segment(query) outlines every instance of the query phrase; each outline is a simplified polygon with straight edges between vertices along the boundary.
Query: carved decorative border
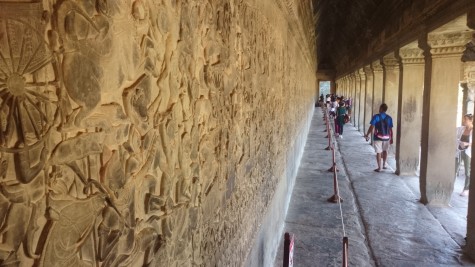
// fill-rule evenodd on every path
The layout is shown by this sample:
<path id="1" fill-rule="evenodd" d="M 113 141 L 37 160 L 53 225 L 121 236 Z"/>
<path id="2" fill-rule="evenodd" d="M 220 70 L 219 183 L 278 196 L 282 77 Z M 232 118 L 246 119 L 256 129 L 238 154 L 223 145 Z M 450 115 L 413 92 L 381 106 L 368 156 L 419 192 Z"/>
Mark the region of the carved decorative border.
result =
<path id="1" fill-rule="evenodd" d="M 466 32 L 458 32 L 438 34 L 429 34 L 427 42 L 431 49 L 430 51 L 432 55 L 441 55 L 460 54 L 464 52 L 466 44 L 472 39 L 473 34 L 470 30 Z"/>

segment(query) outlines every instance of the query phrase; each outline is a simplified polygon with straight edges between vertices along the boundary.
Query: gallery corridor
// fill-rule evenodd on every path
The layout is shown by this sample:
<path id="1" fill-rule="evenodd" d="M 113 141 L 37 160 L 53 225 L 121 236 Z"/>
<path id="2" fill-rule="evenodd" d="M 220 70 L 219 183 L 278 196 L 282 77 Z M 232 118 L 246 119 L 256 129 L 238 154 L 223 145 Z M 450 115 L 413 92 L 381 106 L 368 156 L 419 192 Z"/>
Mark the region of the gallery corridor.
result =
<path id="1" fill-rule="evenodd" d="M 289 232 L 295 235 L 294 266 L 342 266 L 342 240 L 345 235 L 349 238 L 349 266 L 475 266 L 463 254 L 464 240 L 466 228 L 467 198 L 459 195 L 462 188 L 464 179 L 463 174 L 457 178 L 449 207 L 426 206 L 420 203 L 419 177 L 402 177 L 394 174 L 395 165 L 394 154 L 389 157 L 389 168 L 379 173 L 372 171 L 376 166 L 375 156 L 373 148 L 351 124 L 345 124 L 343 139 L 338 138 L 335 146 L 340 194 L 343 200 L 341 214 L 339 204 L 329 203 L 326 199 L 333 195 L 333 173 L 327 171 L 332 165 L 332 152 L 324 149 L 328 146 L 322 108 L 315 108 L 311 126 L 286 218 L 283 232 Z M 273 266 L 282 266 L 283 239 Z"/>

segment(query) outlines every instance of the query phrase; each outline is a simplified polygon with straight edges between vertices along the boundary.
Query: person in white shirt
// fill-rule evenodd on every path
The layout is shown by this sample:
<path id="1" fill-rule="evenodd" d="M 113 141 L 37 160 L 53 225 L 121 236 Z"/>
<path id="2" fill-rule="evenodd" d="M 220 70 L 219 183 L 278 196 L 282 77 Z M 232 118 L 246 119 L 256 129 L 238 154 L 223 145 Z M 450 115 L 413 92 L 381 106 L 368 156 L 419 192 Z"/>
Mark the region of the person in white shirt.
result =
<path id="1" fill-rule="evenodd" d="M 457 148 L 456 153 L 456 176 L 463 160 L 465 172 L 465 183 L 464 188 L 460 195 L 463 196 L 468 196 L 469 190 L 470 181 L 471 157 L 471 153 L 473 122 L 473 114 L 466 114 L 463 118 L 462 126 L 457 128 L 456 141 Z"/>

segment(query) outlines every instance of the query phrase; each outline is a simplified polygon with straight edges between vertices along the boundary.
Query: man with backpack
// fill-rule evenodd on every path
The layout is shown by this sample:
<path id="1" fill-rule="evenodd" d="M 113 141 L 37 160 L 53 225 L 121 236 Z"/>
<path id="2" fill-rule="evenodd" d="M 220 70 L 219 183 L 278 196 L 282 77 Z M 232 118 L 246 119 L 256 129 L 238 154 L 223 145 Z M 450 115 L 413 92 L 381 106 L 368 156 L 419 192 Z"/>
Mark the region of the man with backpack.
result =
<path id="1" fill-rule="evenodd" d="M 386 163 L 389 147 L 393 142 L 393 134 L 392 130 L 393 124 L 392 118 L 386 114 L 388 107 L 385 103 L 380 105 L 379 113 L 373 116 L 370 123 L 371 125 L 364 137 L 365 137 L 368 142 L 369 136 L 373 132 L 373 146 L 375 150 L 378 168 L 373 171 L 380 172 L 381 170 L 381 159 L 383 160 L 382 169 L 387 169 Z"/>

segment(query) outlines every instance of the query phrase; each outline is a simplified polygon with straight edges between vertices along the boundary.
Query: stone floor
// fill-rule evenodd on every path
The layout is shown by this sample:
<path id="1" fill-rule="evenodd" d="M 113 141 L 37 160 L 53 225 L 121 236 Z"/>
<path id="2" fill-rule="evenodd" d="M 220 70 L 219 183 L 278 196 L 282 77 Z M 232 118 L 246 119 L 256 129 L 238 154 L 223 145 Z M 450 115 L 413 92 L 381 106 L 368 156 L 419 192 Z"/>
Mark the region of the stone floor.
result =
<path id="1" fill-rule="evenodd" d="M 296 180 L 283 230 L 295 234 L 294 266 L 342 266 L 342 238 L 347 235 L 349 242 L 349 266 L 431 266 L 475 266 L 462 253 L 466 228 L 466 218 L 468 199 L 459 195 L 463 186 L 464 176 L 457 178 L 454 193 L 449 207 L 430 207 L 419 203 L 419 177 L 401 177 L 394 174 L 395 165 L 394 156 L 389 157 L 389 168 L 379 173 L 372 171 L 376 168 L 375 151 L 358 130 L 350 124 L 345 124 L 343 138 L 335 141 L 340 195 L 343 199 L 342 205 L 327 202 L 327 198 L 333 195 L 333 173 L 327 171 L 332 165 L 332 152 L 325 150 L 328 144 L 322 110 L 316 108 L 304 153 Z M 281 240 L 274 266 L 282 266 L 283 240 Z"/>

